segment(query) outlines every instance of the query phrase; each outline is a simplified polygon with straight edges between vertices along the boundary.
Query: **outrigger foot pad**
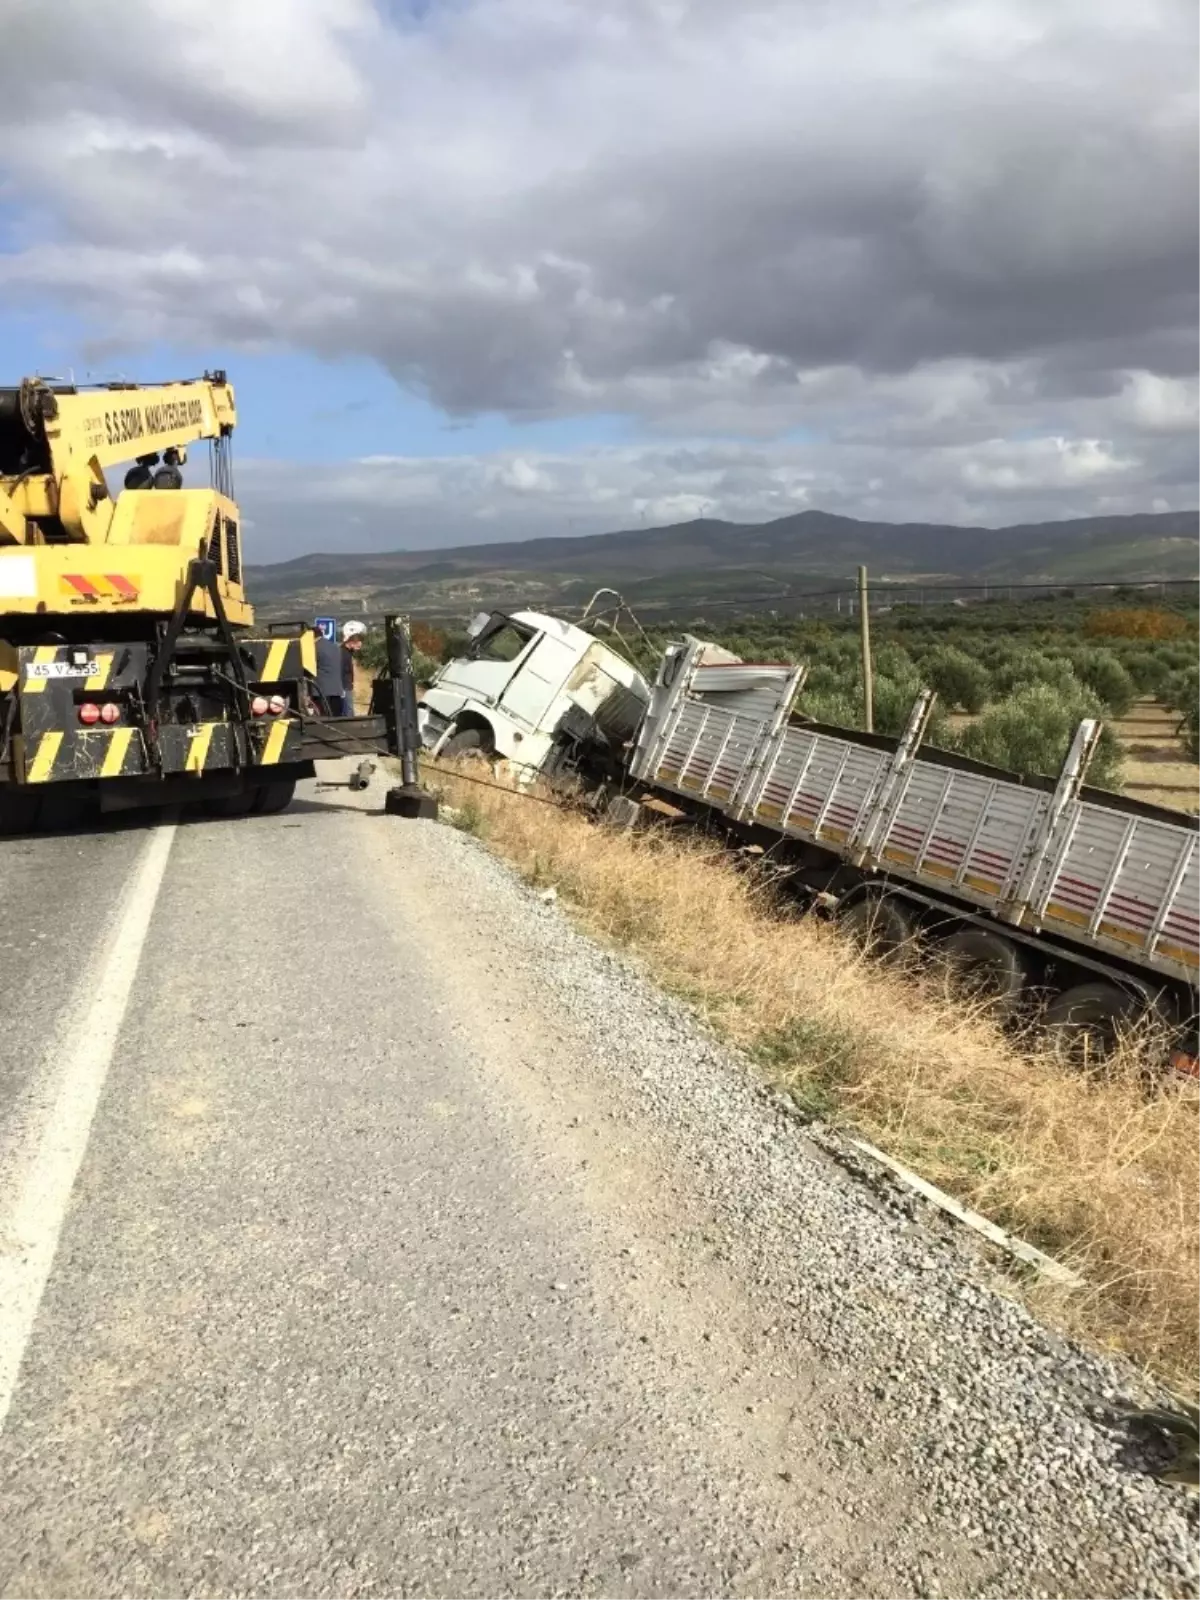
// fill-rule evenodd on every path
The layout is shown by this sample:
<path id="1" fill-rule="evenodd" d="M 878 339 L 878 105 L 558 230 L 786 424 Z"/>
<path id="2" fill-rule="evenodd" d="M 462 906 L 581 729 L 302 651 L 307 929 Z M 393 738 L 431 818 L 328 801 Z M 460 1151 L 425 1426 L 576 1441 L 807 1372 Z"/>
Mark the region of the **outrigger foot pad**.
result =
<path id="1" fill-rule="evenodd" d="M 438 801 L 433 795 L 416 785 L 399 785 L 388 790 L 385 796 L 384 809 L 387 814 L 404 818 L 436 820 L 438 813 Z"/>

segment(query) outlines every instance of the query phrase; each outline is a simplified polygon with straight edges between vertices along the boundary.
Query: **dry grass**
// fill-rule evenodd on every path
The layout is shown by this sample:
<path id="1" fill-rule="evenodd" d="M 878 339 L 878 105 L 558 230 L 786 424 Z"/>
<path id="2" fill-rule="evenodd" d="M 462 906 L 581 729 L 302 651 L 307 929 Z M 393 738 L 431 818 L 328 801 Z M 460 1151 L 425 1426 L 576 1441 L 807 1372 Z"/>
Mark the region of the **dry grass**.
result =
<path id="1" fill-rule="evenodd" d="M 623 836 L 574 814 L 437 775 L 464 826 L 479 833 L 537 884 L 554 884 L 592 933 L 638 951 L 660 982 L 688 999 L 724 1036 L 751 1052 L 768 1076 L 816 1114 L 850 1123 L 933 1181 L 1083 1272 L 1089 1285 L 1063 1312 L 1077 1331 L 1133 1356 L 1177 1384 L 1193 1387 L 1197 1356 L 1198 1211 L 1196 1086 L 1166 1079 L 1153 1096 L 1143 1089 L 1138 1050 L 1102 1081 L 1071 1070 L 1044 1054 L 1015 1047 L 982 1012 L 955 999 L 936 978 L 889 970 L 862 958 L 828 925 L 788 916 L 766 888 L 716 848 L 657 832 Z"/>

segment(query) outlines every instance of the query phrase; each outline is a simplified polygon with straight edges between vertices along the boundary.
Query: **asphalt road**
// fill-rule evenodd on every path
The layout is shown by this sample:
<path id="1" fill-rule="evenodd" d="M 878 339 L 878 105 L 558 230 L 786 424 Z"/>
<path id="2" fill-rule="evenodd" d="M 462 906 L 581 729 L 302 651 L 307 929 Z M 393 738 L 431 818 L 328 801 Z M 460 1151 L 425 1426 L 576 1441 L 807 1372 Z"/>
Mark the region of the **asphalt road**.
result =
<path id="1" fill-rule="evenodd" d="M 313 787 L 277 818 L 139 824 L 0 844 L 0 1596 L 402 1595 L 1193 1596 L 1194 1521 L 1092 1413 L 1127 1377 L 1068 1345 L 981 1282 L 959 1239 L 941 1239 L 799 1132 L 686 1011 L 592 944 L 463 833 L 381 815 L 381 784 L 365 796 Z"/>
<path id="2" fill-rule="evenodd" d="M 688 1295 L 648 1273 L 631 1290 L 610 1267 L 637 1246 L 593 1215 L 575 1157 L 541 1139 L 496 1070 L 497 1051 L 518 1070 L 525 1018 L 505 1018 L 462 988 L 425 936 L 437 907 L 437 829 L 404 839 L 405 825 L 312 794 L 283 816 L 0 842 L 0 919 L 4 980 L 0 1067 L 2 1137 L 0 1367 L 10 1378 L 0 1452 L 0 1594 L 463 1594 L 828 1592 L 830 1566 L 802 1562 L 792 1493 L 729 1417 L 730 1375 L 696 1332 Z M 454 937 L 470 940 L 471 909 L 446 894 Z M 854 1529 L 829 1527 L 829 1558 L 854 1544 Z"/>

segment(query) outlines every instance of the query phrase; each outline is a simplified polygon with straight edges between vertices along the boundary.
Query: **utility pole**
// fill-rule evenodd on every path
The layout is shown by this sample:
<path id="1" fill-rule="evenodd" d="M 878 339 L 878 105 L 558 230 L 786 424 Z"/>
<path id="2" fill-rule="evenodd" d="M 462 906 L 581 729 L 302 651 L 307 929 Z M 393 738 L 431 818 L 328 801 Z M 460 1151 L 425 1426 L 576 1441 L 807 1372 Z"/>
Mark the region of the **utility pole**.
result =
<path id="1" fill-rule="evenodd" d="M 858 568 L 858 587 L 865 728 L 868 733 L 873 732 L 873 679 L 869 627 L 869 616 L 867 578 L 867 567 L 861 564 Z"/>

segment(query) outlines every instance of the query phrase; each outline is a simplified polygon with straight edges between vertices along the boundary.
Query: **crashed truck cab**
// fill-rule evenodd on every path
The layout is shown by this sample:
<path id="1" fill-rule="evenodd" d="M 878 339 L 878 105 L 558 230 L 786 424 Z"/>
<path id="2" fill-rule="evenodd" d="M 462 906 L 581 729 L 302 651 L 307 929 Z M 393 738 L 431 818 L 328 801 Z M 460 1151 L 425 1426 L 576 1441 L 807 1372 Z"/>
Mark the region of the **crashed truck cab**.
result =
<path id="1" fill-rule="evenodd" d="M 614 760 L 635 735 L 649 700 L 649 686 L 636 668 L 613 649 L 582 628 L 542 613 L 524 611 L 480 613 L 468 628 L 468 652 L 441 666 L 421 695 L 419 714 L 422 742 L 434 753 L 454 753 L 468 744 L 509 762 L 525 780 L 552 769 L 570 750 L 572 762 L 602 766 L 605 757 Z"/>

